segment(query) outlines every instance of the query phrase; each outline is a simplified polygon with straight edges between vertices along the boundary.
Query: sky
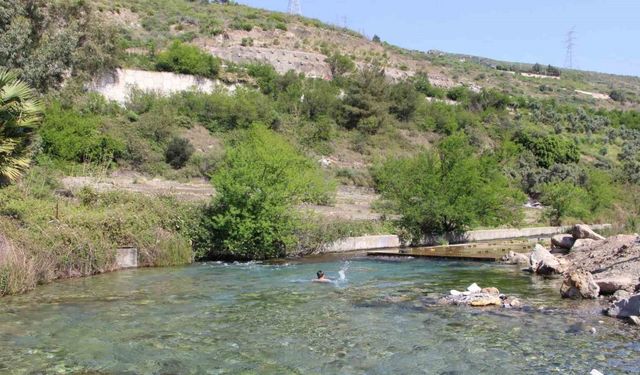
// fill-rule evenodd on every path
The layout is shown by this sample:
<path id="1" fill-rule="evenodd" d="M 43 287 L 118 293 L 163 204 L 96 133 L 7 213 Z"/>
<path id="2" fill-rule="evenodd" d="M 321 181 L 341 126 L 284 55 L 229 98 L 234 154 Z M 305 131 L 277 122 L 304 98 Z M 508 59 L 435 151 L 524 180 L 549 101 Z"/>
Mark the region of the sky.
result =
<path id="1" fill-rule="evenodd" d="M 640 0 L 540 0 L 530 1 L 508 0 L 402 0 L 389 1 L 379 0 L 301 0 L 303 15 L 329 23 L 348 27 L 369 36 L 378 35 L 385 41 L 405 48 L 426 51 L 433 49 L 479 56 L 508 61 L 548 64 L 561 67 L 567 67 L 566 34 L 574 28 L 573 67 L 580 69 L 619 74 L 640 76 Z M 286 11 L 289 0 L 240 0 L 239 3 L 271 10 Z"/>

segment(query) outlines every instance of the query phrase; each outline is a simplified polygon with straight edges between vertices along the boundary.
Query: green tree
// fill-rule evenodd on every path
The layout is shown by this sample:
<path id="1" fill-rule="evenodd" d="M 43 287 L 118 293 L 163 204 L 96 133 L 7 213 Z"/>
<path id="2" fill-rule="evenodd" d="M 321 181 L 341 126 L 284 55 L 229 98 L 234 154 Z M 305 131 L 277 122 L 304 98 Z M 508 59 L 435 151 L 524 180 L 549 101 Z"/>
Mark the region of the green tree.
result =
<path id="1" fill-rule="evenodd" d="M 549 183 L 542 185 L 542 191 L 541 202 L 547 207 L 546 214 L 549 217 L 551 225 L 561 225 L 564 218 L 569 218 L 586 219 L 589 215 L 589 207 L 588 209 L 589 196 L 588 192 L 584 189 L 570 182 L 562 181 L 563 182 Z"/>
<path id="2" fill-rule="evenodd" d="M 389 111 L 396 116 L 397 120 L 406 121 L 410 120 L 415 112 L 418 105 L 418 93 L 414 86 L 407 82 L 403 82 L 391 86 L 389 91 L 388 98 L 390 105 Z"/>
<path id="3" fill-rule="evenodd" d="M 206 258 L 251 260 L 249 259 L 265 259 L 285 256 L 295 244 L 295 230 L 301 225 L 294 206 L 304 201 L 322 201 L 327 199 L 332 191 L 333 185 L 325 179 L 317 164 L 301 155 L 285 140 L 272 131 L 261 125 L 255 125 L 247 131 L 239 142 L 228 149 L 221 167 L 212 177 L 217 193 L 206 213 L 203 223 L 203 233 L 197 241 L 200 254 Z"/>
<path id="4" fill-rule="evenodd" d="M 41 119 L 41 106 L 35 95 L 34 91 L 26 84 L 19 80 L 16 73 L 0 67 L 0 184 L 14 182 L 29 165 L 30 161 L 29 154 L 29 147 L 36 127 Z"/>
<path id="5" fill-rule="evenodd" d="M 385 79 L 383 70 L 376 68 L 367 68 L 358 73 L 350 82 L 338 113 L 338 123 L 342 126 L 348 129 L 352 129 L 356 128 L 366 133 L 376 133 L 384 124 L 388 111 L 388 103 L 386 99 L 386 93 L 389 86 Z"/>
<path id="6" fill-rule="evenodd" d="M 52 87 L 58 87 L 68 76 L 89 78 L 116 67 L 118 58 L 118 47 L 116 30 L 97 16 L 95 11 L 89 1 L 12 0 L 0 1 L 0 64 L 8 68 L 17 70 L 22 78 L 30 85 L 39 91 L 45 91 Z"/>
<path id="7" fill-rule="evenodd" d="M 479 157 L 475 155 L 466 137 L 460 133 L 444 139 L 436 151 L 429 151 L 410 158 L 389 160 L 381 167 L 373 171 L 377 186 L 383 198 L 389 202 L 393 210 L 401 215 L 400 224 L 411 234 L 413 241 L 445 235 L 456 238 L 475 225 L 493 225 L 518 222 L 518 209 L 524 197 L 519 191 L 510 187 L 507 179 L 501 172 L 495 158 L 488 156 Z"/>

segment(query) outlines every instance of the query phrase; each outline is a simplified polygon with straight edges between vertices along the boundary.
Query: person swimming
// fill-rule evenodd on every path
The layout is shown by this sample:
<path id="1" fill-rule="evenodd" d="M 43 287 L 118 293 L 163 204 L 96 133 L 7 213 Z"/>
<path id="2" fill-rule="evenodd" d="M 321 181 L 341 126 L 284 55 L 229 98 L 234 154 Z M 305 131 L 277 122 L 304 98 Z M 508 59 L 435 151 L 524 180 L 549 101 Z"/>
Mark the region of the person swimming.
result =
<path id="1" fill-rule="evenodd" d="M 325 283 L 329 283 L 333 281 L 332 280 L 326 277 L 323 271 L 319 270 L 316 274 L 317 275 L 317 279 L 314 279 L 313 282 Z"/>

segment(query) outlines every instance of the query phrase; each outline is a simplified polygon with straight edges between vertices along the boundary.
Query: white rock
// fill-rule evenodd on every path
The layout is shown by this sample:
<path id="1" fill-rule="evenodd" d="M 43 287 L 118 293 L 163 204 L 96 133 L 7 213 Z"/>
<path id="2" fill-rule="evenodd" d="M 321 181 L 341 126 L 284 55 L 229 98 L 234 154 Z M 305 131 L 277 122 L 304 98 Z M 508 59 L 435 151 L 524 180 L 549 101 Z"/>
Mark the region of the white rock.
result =
<path id="1" fill-rule="evenodd" d="M 450 295 L 454 296 L 458 296 L 462 294 L 462 293 L 456 290 L 450 290 Z"/>
<path id="2" fill-rule="evenodd" d="M 605 375 L 599 371 L 595 369 L 592 369 L 590 373 L 590 375 Z"/>
<path id="3" fill-rule="evenodd" d="M 482 287 L 481 289 L 476 283 L 472 283 L 466 290 L 472 293 L 478 293 L 482 291 Z"/>

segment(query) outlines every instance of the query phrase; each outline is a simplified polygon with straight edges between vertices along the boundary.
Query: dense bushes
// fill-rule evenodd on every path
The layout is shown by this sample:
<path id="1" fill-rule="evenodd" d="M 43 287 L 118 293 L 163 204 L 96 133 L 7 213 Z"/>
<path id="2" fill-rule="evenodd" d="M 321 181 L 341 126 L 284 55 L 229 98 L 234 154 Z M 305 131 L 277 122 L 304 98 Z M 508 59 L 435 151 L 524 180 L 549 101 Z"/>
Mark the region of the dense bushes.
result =
<path id="1" fill-rule="evenodd" d="M 101 132 L 102 117 L 90 114 L 83 115 L 71 109 L 64 109 L 58 104 L 53 104 L 46 112 L 45 120 L 39 132 L 42 139 L 42 148 L 48 154 L 67 161 L 80 162 L 95 162 L 99 163 L 111 161 L 121 156 L 124 151 L 124 146 L 122 142 Z"/>
<path id="2" fill-rule="evenodd" d="M 191 74 L 206 77 L 214 78 L 218 75 L 220 67 L 220 61 L 207 52 L 201 51 L 198 47 L 183 43 L 179 41 L 174 41 L 167 50 L 158 54 L 156 66 L 158 70 L 167 71 L 185 74 Z"/>
<path id="3" fill-rule="evenodd" d="M 271 131 L 260 125 L 255 125 L 246 132 L 238 143 L 229 148 L 220 169 L 213 175 L 213 181 L 217 194 L 210 206 L 206 211 L 202 226 L 203 231 L 197 241 L 199 256 L 207 258 L 236 259 L 264 259 L 284 256 L 295 244 L 295 231 L 300 226 L 294 209 L 295 205 L 303 201 L 321 202 L 329 200 L 332 188 L 314 163 L 301 155 L 286 141 Z"/>

